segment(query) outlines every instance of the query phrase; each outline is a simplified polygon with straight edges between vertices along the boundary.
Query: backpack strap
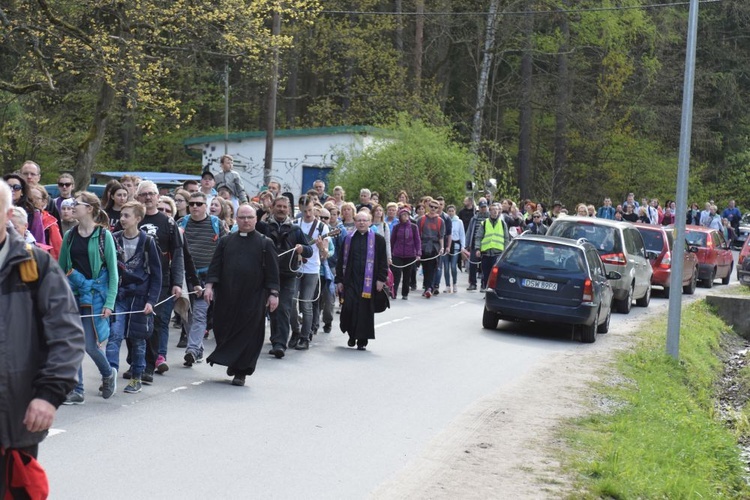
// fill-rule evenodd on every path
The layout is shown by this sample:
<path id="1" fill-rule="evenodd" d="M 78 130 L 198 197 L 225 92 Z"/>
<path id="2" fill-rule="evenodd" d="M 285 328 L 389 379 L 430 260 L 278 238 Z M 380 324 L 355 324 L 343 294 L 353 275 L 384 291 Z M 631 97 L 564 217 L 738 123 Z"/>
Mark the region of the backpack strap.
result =
<path id="1" fill-rule="evenodd" d="M 38 264 L 33 251 L 33 246 L 26 242 L 25 247 L 31 259 L 23 261 L 19 265 L 19 273 L 22 281 L 27 284 L 38 284 L 39 277 Z"/>

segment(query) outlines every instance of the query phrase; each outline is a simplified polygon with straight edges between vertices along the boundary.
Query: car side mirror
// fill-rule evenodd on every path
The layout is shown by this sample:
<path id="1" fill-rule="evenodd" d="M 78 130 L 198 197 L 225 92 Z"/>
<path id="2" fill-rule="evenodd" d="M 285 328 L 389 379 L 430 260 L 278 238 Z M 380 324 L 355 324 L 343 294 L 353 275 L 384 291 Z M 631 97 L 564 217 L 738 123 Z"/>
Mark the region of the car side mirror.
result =
<path id="1" fill-rule="evenodd" d="M 614 271 L 610 271 L 605 274 L 607 279 L 612 280 L 618 280 L 622 278 L 622 275 L 618 272 Z"/>

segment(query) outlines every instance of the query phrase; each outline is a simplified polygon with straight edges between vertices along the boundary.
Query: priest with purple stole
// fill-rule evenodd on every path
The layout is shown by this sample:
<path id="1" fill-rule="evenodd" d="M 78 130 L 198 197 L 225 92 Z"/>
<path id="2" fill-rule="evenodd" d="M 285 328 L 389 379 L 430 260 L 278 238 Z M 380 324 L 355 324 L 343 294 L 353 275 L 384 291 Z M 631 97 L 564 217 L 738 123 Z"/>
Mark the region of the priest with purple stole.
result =
<path id="1" fill-rule="evenodd" d="M 353 348 L 356 344 L 358 350 L 365 350 L 369 339 L 374 339 L 375 294 L 383 289 L 387 279 L 388 267 L 385 238 L 370 230 L 371 216 L 367 211 L 360 211 L 354 218 L 356 230 L 348 235 L 343 242 L 340 256 L 337 262 L 337 270 L 335 280 L 340 296 L 345 297 L 340 316 L 340 329 L 349 335 L 348 345 Z"/>

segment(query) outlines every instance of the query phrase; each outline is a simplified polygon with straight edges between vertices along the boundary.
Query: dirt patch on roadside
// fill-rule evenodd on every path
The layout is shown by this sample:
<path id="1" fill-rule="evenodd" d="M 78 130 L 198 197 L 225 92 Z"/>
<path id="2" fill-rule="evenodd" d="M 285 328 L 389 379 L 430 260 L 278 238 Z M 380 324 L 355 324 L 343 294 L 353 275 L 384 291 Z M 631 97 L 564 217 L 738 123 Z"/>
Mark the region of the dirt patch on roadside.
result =
<path id="1" fill-rule="evenodd" d="M 559 498 L 571 493 L 571 480 L 563 471 L 557 459 L 565 443 L 557 440 L 556 431 L 564 420 L 599 411 L 609 411 L 608 401 L 597 401 L 590 387 L 592 381 L 608 382 L 614 375 L 611 364 L 615 353 L 632 345 L 634 330 L 654 316 L 650 314 L 642 318 L 628 320 L 613 333 L 598 336 L 594 345 L 582 345 L 571 352 L 554 354 L 520 380 L 479 401 L 458 417 L 431 442 L 419 457 L 373 493 L 373 497 L 387 499 L 400 498 Z"/>

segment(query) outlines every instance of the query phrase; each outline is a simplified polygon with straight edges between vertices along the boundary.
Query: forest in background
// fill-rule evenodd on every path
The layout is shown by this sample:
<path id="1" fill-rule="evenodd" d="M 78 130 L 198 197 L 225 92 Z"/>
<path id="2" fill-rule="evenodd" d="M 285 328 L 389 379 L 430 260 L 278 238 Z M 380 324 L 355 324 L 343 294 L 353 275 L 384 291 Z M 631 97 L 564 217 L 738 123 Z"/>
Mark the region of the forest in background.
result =
<path id="1" fill-rule="evenodd" d="M 643 0 L 325 0 L 118 0 L 4 0 L 0 5 L 0 160 L 4 172 L 15 171 L 26 158 L 40 163 L 49 182 L 59 170 L 74 170 L 79 182 L 95 170 L 165 170 L 197 173 L 201 166 L 181 146 L 184 138 L 224 133 L 224 88 L 229 79 L 229 131 L 264 130 L 268 117 L 268 94 L 278 52 L 278 96 L 275 114 L 277 128 L 392 124 L 408 116 L 426 125 L 452 130 L 452 140 L 483 157 L 478 183 L 490 177 L 509 180 L 516 192 L 536 200 L 595 203 L 608 196 L 621 201 L 630 190 L 637 195 L 674 199 L 684 70 L 688 1 L 671 5 Z M 750 206 L 750 130 L 748 116 L 750 3 L 743 0 L 713 0 L 700 3 L 690 188 L 689 198 L 696 201 L 737 199 L 742 208 Z"/>

